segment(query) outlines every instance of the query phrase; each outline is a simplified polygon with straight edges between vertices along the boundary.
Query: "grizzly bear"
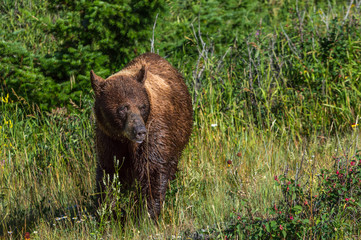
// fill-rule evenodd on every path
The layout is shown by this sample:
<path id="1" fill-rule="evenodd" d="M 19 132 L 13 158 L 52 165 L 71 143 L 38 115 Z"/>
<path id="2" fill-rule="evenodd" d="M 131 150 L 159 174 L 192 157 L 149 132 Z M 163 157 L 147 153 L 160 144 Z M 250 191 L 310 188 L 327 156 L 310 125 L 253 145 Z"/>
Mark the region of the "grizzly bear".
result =
<path id="1" fill-rule="evenodd" d="M 106 188 L 103 179 L 105 173 L 113 179 L 116 169 L 122 186 L 128 187 L 138 181 L 143 199 L 146 199 L 148 212 L 153 219 L 158 219 L 169 181 L 174 179 L 179 158 L 189 139 L 193 123 L 192 101 L 182 75 L 164 59 L 157 54 L 147 53 L 134 59 L 120 71 L 104 80 L 91 71 L 91 84 L 95 94 L 94 110 L 96 119 L 95 131 L 96 135 L 96 150 L 98 162 L 96 173 L 97 191 L 103 199 Z M 115 168 L 115 159 L 120 160 L 120 167 Z"/>

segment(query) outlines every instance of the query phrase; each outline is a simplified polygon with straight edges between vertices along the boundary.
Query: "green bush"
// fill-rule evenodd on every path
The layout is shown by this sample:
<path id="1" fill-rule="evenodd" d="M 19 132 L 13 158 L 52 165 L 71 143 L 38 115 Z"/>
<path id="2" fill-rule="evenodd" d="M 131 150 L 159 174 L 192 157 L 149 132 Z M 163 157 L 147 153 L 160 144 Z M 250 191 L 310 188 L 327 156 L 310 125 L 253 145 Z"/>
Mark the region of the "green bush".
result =
<path id="1" fill-rule="evenodd" d="M 301 186 L 297 174 L 294 179 L 289 178 L 285 175 L 274 177 L 277 186 L 281 188 L 283 199 L 273 206 L 268 209 L 269 218 L 264 218 L 242 215 L 235 212 L 236 222 L 228 231 L 228 236 L 238 235 L 240 239 L 312 239 L 316 237 L 318 239 L 336 239 L 346 233 L 351 237 L 359 236 L 360 223 L 361 197 L 360 184 L 361 170 L 361 153 L 359 150 L 355 155 L 350 158 L 344 157 L 336 158 L 333 170 L 325 169 L 321 170 L 320 178 L 319 184 L 313 190 L 313 176 L 308 179 L 304 187 Z"/>
<path id="2" fill-rule="evenodd" d="M 12 89 L 21 96 L 33 102 L 39 103 L 39 106 L 46 109 L 59 103 L 56 99 L 57 94 L 60 92 L 61 85 L 55 85 L 50 77 L 45 77 L 38 67 L 39 62 L 36 56 L 25 48 L 21 42 L 0 41 L 0 72 L 2 73 L 1 80 L 1 87 L 5 93 L 6 92 L 13 94 Z"/>
<path id="3" fill-rule="evenodd" d="M 1 55 L 0 60 L 2 73 L 1 80 L 2 89 L 10 93 L 13 88 L 18 95 L 26 98 L 29 102 L 37 103 L 42 109 L 47 110 L 59 106 L 66 106 L 71 107 L 70 100 L 80 105 L 80 99 L 89 94 L 90 89 L 89 76 L 89 71 L 93 69 L 102 76 L 107 76 L 119 69 L 126 63 L 135 56 L 146 51 L 151 33 L 151 28 L 157 13 L 165 10 L 164 1 L 64 1 L 39 2 L 39 6 L 33 6 L 33 1 L 14 5 L 14 8 L 9 8 L 4 4 L 0 5 L 0 11 L 4 13 L 1 18 L 1 25 L 11 33 L 0 32 L 4 39 L 1 43 L 0 49 Z M 29 50 L 40 43 L 46 45 L 43 51 L 35 51 Z M 44 9 L 51 12 L 50 17 L 44 13 Z M 21 34 L 22 38 L 20 42 L 16 34 Z M 14 18 L 19 18 L 17 22 L 12 22 Z M 48 42 L 56 42 L 55 46 Z M 41 12 L 39 17 L 35 12 Z M 48 40 L 48 36 L 53 40 Z M 41 33 L 36 32 L 40 29 Z"/>
<path id="4" fill-rule="evenodd" d="M 54 57 L 61 60 L 65 66 L 70 65 L 69 68 L 77 74 L 84 74 L 84 70 L 78 68 L 88 56 L 82 56 L 77 52 L 99 54 L 88 61 L 95 63 L 100 60 L 100 66 L 112 72 L 119 70 L 120 67 L 131 60 L 136 55 L 144 52 L 148 49 L 152 26 L 156 14 L 164 10 L 164 1 L 160 0 L 154 1 L 136 1 L 132 0 L 122 1 L 67 1 L 59 0 L 50 2 L 50 8 L 55 12 L 61 16 L 49 30 L 59 42 L 59 49 Z M 79 64 L 74 64 L 71 60 L 78 60 Z M 63 70 L 68 75 L 67 69 Z"/>

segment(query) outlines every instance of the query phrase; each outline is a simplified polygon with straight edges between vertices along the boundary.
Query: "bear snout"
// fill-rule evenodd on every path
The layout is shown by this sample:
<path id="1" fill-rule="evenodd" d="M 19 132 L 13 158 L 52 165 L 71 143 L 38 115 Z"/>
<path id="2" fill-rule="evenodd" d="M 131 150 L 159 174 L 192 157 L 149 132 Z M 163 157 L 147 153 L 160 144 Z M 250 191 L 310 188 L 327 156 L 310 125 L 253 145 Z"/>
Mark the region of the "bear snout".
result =
<path id="1" fill-rule="evenodd" d="M 135 113 L 131 113 L 128 117 L 126 122 L 126 126 L 124 130 L 124 134 L 127 138 L 133 142 L 142 143 L 145 139 L 147 132 L 144 122 L 140 115 Z"/>
<path id="2" fill-rule="evenodd" d="M 145 138 L 146 134 L 146 129 L 144 125 L 139 125 L 134 127 L 133 131 L 135 138 L 136 142 L 139 143 L 143 142 Z"/>

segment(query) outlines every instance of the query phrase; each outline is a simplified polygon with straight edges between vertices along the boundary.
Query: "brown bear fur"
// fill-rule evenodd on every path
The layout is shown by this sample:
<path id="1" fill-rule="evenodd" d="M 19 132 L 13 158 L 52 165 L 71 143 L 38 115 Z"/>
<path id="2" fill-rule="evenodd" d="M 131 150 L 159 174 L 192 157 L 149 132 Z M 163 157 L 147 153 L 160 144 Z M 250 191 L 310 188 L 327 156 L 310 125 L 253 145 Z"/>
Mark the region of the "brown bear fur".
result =
<path id="1" fill-rule="evenodd" d="M 154 53 L 146 53 L 134 59 L 122 70 L 104 80 L 96 75 L 91 70 L 91 81 L 95 96 L 94 108 L 96 119 L 96 147 L 98 162 L 98 166 L 96 174 L 97 188 L 98 192 L 104 192 L 106 187 L 103 183 L 104 173 L 110 175 L 111 180 L 115 174 L 114 159 L 120 160 L 119 179 L 123 186 L 131 186 L 136 180 L 140 185 L 142 194 L 147 200 L 148 212 L 153 219 L 157 219 L 161 209 L 169 180 L 173 179 L 177 170 L 178 160 L 190 136 L 193 122 L 191 98 L 186 85 L 181 74 L 164 59 Z"/>

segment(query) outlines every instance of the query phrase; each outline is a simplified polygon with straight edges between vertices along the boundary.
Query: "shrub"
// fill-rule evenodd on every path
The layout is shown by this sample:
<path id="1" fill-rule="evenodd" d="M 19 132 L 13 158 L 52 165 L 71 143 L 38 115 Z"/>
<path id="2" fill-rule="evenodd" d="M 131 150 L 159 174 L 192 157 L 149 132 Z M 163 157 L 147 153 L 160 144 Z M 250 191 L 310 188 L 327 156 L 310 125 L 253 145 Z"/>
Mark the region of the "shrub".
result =
<path id="1" fill-rule="evenodd" d="M 0 77 L 2 91 L 9 93 L 13 93 L 12 89 L 14 90 L 23 97 L 39 104 L 40 107 L 46 109 L 49 107 L 59 103 L 56 98 L 60 91 L 62 85 L 54 85 L 52 79 L 48 77 L 45 77 L 37 66 L 39 62 L 36 56 L 27 50 L 20 42 L 0 41 L 0 71 L 2 74 Z"/>
<path id="2" fill-rule="evenodd" d="M 151 28 L 156 14 L 164 9 L 164 1 L 160 0 L 154 1 L 63 1 L 59 0 L 48 2 L 34 2 L 15 4 L 13 9 L 0 3 L 0 11 L 5 14 L 0 18 L 0 24 L 9 32 L 1 31 L 0 35 L 5 37 L 0 43 L 0 52 L 1 88 L 10 94 L 13 88 L 19 96 L 25 97 L 29 102 L 37 103 L 42 110 L 49 110 L 54 107 L 66 106 L 71 107 L 70 100 L 78 104 L 85 95 L 89 95 L 90 88 L 89 77 L 89 71 L 93 69 L 102 76 L 106 76 L 121 68 L 127 62 L 135 56 L 146 51 L 151 33 Z M 47 11 L 43 10 L 51 10 L 50 18 Z M 56 42 L 55 46 L 48 42 Z M 39 4 L 39 8 L 33 5 Z M 13 22 L 16 17 L 17 21 Z M 21 37 L 17 37 L 20 33 Z M 43 43 L 44 47 L 40 47 Z"/>
<path id="3" fill-rule="evenodd" d="M 263 218 L 238 214 L 235 212 L 236 221 L 228 231 L 228 235 L 234 234 L 247 239 L 311 239 L 315 238 L 320 239 L 324 239 L 337 238 L 346 233 L 352 236 L 356 236 L 360 228 L 361 210 L 361 151 L 357 151 L 355 155 L 349 158 L 345 156 L 335 158 L 333 170 L 323 169 L 318 177 L 320 181 L 314 190 L 313 181 L 313 176 L 308 180 L 304 186 L 301 185 L 298 178 L 290 178 L 285 175 L 274 177 L 277 186 L 281 188 L 283 198 L 267 210 L 269 217 Z"/>

